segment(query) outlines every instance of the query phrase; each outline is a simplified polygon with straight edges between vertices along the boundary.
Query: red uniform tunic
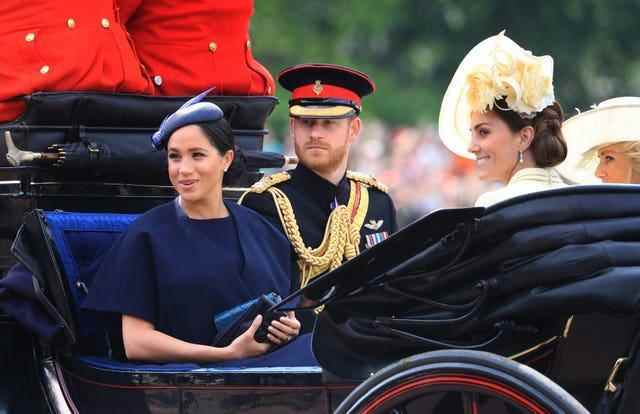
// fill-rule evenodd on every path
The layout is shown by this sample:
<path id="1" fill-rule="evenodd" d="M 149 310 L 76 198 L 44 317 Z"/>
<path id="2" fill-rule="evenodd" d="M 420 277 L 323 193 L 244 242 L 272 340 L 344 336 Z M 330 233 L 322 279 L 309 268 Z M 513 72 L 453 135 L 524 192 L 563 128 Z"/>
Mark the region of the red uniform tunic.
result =
<path id="1" fill-rule="evenodd" d="M 143 69 L 121 24 L 113 0 L 68 0 L 62 1 L 40 0 L 1 0 L 0 5 L 0 50 L 2 54 L 0 61 L 0 122 L 17 118 L 24 111 L 24 101 L 18 97 L 38 91 L 67 91 L 74 90 L 141 93 L 153 93 L 153 86 L 150 79 Z"/>
<path id="2" fill-rule="evenodd" d="M 156 93 L 160 95 L 192 95 L 214 86 L 214 95 L 274 95 L 275 83 L 269 72 L 253 58 L 248 34 L 249 22 L 253 12 L 253 0 L 117 0 L 123 13 L 123 21 L 133 40 L 140 59 L 147 69 L 156 87 Z"/>

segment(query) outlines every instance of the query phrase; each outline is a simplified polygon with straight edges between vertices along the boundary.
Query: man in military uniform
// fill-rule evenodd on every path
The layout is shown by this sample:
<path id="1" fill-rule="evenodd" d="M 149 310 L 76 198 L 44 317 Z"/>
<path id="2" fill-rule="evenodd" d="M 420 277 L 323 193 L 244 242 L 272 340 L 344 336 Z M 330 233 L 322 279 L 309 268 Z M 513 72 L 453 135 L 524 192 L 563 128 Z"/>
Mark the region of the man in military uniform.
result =
<path id="1" fill-rule="evenodd" d="M 305 64 L 287 68 L 280 73 L 278 80 L 283 87 L 293 93 L 289 103 L 290 129 L 299 163 L 295 170 L 275 174 L 264 178 L 241 197 L 240 203 L 261 213 L 282 230 L 292 243 L 300 271 L 300 286 L 304 287 L 312 278 L 337 267 L 363 250 L 383 240 L 396 230 L 395 208 L 385 186 L 369 175 L 347 171 L 348 156 L 352 145 L 360 134 L 362 122 L 359 116 L 362 106 L 362 98 L 375 90 L 375 85 L 366 74 L 343 66 L 322 64 Z"/>

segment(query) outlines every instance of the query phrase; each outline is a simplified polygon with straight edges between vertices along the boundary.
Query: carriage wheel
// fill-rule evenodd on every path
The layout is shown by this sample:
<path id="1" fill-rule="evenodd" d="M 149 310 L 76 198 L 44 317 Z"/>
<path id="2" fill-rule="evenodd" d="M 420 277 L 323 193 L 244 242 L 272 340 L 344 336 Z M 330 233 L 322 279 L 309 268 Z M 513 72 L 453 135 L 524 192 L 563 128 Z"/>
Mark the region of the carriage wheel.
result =
<path id="1" fill-rule="evenodd" d="M 435 414 L 439 413 L 454 414 L 511 414 L 524 413 L 545 414 L 549 413 L 588 414 L 587 410 L 562 388 L 546 377 L 533 369 L 495 354 L 477 351 L 446 350 L 425 353 L 401 360 L 381 370 L 357 387 L 337 408 L 335 414 L 409 414 L 414 413 Z"/>

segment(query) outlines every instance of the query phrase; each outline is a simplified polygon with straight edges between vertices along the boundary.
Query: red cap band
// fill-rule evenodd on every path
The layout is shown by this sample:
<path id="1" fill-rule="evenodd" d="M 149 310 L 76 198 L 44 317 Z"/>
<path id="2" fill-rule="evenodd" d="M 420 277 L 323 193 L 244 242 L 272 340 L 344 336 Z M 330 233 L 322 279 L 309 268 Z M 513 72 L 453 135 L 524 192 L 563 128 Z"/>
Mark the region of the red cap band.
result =
<path id="1" fill-rule="evenodd" d="M 342 99 L 351 101 L 359 107 L 363 106 L 362 105 L 360 96 L 351 90 L 337 86 L 317 82 L 314 84 L 309 84 L 296 88 L 292 93 L 292 100 L 301 99 Z"/>

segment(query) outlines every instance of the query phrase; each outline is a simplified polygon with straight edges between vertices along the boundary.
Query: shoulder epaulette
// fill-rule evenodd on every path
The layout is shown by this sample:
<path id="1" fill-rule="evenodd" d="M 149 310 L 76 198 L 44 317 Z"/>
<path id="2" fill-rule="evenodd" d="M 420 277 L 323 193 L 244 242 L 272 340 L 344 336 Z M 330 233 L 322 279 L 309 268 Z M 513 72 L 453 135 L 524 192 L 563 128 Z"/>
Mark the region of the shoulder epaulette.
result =
<path id="1" fill-rule="evenodd" d="M 346 176 L 348 179 L 360 182 L 366 185 L 377 189 L 382 192 L 387 193 L 388 191 L 388 187 L 380 182 L 374 177 L 370 175 L 352 171 L 347 171 Z"/>
<path id="2" fill-rule="evenodd" d="M 249 192 L 262 193 L 266 191 L 271 187 L 278 184 L 286 181 L 290 179 L 291 177 L 289 173 L 285 171 L 277 173 L 267 176 L 265 176 L 251 186 Z"/>

